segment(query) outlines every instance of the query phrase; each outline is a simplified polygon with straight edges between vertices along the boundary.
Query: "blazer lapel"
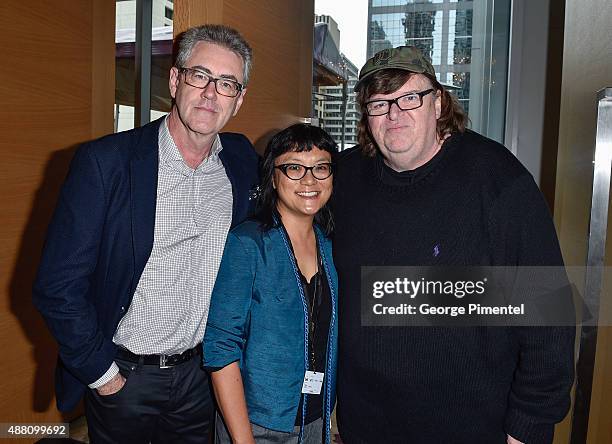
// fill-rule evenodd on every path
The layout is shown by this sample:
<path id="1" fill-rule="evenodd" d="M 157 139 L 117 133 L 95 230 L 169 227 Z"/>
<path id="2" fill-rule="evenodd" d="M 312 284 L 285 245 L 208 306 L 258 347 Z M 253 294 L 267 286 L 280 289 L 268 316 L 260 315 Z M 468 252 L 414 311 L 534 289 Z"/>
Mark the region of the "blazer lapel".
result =
<path id="1" fill-rule="evenodd" d="M 131 218 L 134 255 L 135 278 L 132 286 L 136 286 L 152 250 L 153 242 L 155 221 L 159 155 L 158 150 L 158 133 L 161 119 L 142 127 L 142 135 L 137 145 L 130 165 L 131 175 Z"/>
<path id="2" fill-rule="evenodd" d="M 240 204 L 239 200 L 241 195 L 241 175 L 236 173 L 234 169 L 239 163 L 235 162 L 234 156 L 230 146 L 231 142 L 228 140 L 228 136 L 224 133 L 219 134 L 223 148 L 219 154 L 219 157 L 225 169 L 226 174 L 231 184 L 233 197 L 232 202 L 232 214 L 231 229 L 235 226 L 236 222 L 240 219 L 238 212 L 240 208 Z"/>

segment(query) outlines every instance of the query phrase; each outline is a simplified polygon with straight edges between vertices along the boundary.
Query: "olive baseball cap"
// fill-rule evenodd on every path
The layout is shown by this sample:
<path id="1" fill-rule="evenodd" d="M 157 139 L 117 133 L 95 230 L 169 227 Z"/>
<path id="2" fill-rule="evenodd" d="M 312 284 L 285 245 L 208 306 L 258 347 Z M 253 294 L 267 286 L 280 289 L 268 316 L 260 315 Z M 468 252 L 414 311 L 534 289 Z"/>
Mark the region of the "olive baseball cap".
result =
<path id="1" fill-rule="evenodd" d="M 400 46 L 395 48 L 388 48 L 380 51 L 367 61 L 359 73 L 359 78 L 354 90 L 358 91 L 363 84 L 363 81 L 378 71 L 386 69 L 399 69 L 419 73 L 426 73 L 435 77 L 435 71 L 431 63 L 421 52 L 417 47 L 411 46 Z"/>

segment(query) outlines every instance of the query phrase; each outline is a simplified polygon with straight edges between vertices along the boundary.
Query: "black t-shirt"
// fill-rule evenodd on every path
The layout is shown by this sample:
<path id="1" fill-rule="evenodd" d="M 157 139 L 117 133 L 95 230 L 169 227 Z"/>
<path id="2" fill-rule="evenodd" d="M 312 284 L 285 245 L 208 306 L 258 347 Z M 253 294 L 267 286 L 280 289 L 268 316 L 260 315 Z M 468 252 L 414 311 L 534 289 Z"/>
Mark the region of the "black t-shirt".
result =
<path id="1" fill-rule="evenodd" d="M 309 339 L 309 345 L 308 356 L 311 361 L 310 365 L 312 371 L 312 354 L 314 350 L 314 371 L 319 372 L 325 372 L 326 353 L 331 319 L 331 300 L 329 286 L 323 267 L 320 265 L 317 274 L 314 275 L 309 282 L 301 274 L 302 285 L 307 303 L 311 323 L 314 319 L 314 329 L 313 334 Z M 323 388 L 321 394 L 315 395 L 309 394 L 307 397 L 305 424 L 312 422 L 322 417 L 323 395 Z M 295 425 L 301 425 L 302 413 L 302 408 L 304 396 L 302 393 L 300 400 Z"/>

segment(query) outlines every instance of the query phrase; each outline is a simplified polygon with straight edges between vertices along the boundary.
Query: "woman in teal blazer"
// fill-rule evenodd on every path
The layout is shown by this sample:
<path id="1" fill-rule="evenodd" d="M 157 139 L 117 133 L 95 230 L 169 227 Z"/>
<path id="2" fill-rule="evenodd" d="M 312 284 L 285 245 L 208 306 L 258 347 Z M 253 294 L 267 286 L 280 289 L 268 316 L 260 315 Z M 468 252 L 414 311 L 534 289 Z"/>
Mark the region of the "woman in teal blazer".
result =
<path id="1" fill-rule="evenodd" d="M 217 443 L 299 443 L 317 444 L 330 442 L 330 417 L 335 399 L 335 379 L 337 348 L 337 276 L 332 260 L 330 235 L 332 222 L 327 203 L 332 191 L 334 142 L 321 128 L 298 123 L 278 133 L 268 144 L 262 167 L 261 207 L 257 219 L 243 223 L 229 233 L 212 297 L 204 343 L 204 365 L 210 370 L 221 416 L 217 418 Z"/>

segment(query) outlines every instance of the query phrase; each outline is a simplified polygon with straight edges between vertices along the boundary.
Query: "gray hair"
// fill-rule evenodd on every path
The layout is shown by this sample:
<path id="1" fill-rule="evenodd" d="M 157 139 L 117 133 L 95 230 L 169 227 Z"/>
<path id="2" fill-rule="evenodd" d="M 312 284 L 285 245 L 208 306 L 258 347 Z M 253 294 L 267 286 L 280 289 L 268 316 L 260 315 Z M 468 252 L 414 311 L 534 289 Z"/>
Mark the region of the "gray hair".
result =
<path id="1" fill-rule="evenodd" d="M 247 85 L 252 64 L 252 49 L 246 41 L 238 31 L 230 27 L 223 25 L 206 24 L 201 26 L 190 28 L 184 32 L 180 40 L 178 51 L 174 66 L 177 67 L 184 67 L 191 54 L 193 49 L 198 42 L 206 42 L 216 44 L 229 50 L 241 57 L 244 66 L 243 75 L 244 79 L 243 84 Z"/>

